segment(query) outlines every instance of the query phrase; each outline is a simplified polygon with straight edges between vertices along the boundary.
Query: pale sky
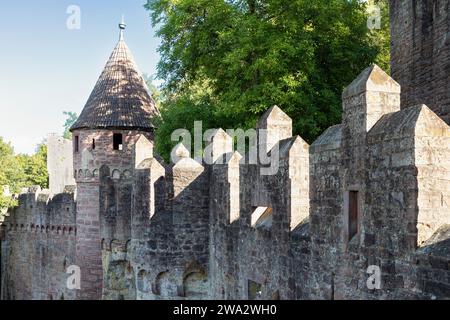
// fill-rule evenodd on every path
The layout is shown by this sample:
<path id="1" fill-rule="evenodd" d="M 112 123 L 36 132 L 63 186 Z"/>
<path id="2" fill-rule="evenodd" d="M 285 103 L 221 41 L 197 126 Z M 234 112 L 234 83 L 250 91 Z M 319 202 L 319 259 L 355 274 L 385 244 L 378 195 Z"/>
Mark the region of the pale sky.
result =
<path id="1" fill-rule="evenodd" d="M 146 0 L 78 0 L 67 1 L 61 0 L 25 0 L 21 1 L 0 1 L 0 136 L 12 143 L 17 153 L 32 153 L 37 145 L 50 133 L 62 133 L 65 119 L 62 111 L 72 111 L 80 113 L 103 68 L 119 37 L 118 24 L 123 13 L 127 25 L 125 40 L 130 48 L 142 73 L 155 74 L 159 56 L 157 52 L 159 41 L 154 34 L 148 12 L 143 7 Z M 66 11 L 70 5 L 77 5 L 81 11 L 81 30 L 68 30 L 67 21 L 70 16 Z"/>

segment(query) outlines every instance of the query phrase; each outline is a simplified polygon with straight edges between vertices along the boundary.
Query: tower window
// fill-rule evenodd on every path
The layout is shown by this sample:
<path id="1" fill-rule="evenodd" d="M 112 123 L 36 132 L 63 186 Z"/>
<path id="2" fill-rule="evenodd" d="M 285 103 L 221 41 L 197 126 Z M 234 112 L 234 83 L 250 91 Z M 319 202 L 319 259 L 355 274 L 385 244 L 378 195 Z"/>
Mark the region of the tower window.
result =
<path id="1" fill-rule="evenodd" d="M 123 138 L 122 134 L 118 133 L 114 133 L 113 136 L 113 149 L 115 150 L 122 151 L 123 149 Z"/>
<path id="2" fill-rule="evenodd" d="M 96 148 L 96 142 L 94 138 L 92 141 L 92 150 L 95 150 Z"/>
<path id="3" fill-rule="evenodd" d="M 74 152 L 79 152 L 79 136 L 77 135 L 78 136 L 74 136 Z"/>
<path id="4" fill-rule="evenodd" d="M 351 191 L 349 192 L 348 211 L 348 241 L 350 241 L 358 232 L 358 217 L 359 213 L 358 204 L 358 191 Z"/>

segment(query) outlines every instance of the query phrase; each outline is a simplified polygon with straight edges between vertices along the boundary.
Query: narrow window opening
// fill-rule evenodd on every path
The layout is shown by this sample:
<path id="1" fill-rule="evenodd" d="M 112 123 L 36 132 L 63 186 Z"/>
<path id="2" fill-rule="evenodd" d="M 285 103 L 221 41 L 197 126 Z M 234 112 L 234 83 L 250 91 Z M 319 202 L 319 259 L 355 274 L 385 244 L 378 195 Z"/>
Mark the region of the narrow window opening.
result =
<path id="1" fill-rule="evenodd" d="M 115 150 L 122 151 L 123 149 L 123 138 L 122 134 L 118 133 L 114 133 L 113 136 L 113 149 Z"/>
<path id="2" fill-rule="evenodd" d="M 96 148 L 96 142 L 94 138 L 92 141 L 92 150 L 95 150 Z"/>
<path id="3" fill-rule="evenodd" d="M 348 241 L 352 240 L 355 235 L 357 235 L 358 231 L 358 191 L 350 191 L 349 194 L 349 198 L 348 219 Z"/>
<path id="4" fill-rule="evenodd" d="M 75 136 L 74 139 L 74 152 L 79 152 L 79 136 Z"/>

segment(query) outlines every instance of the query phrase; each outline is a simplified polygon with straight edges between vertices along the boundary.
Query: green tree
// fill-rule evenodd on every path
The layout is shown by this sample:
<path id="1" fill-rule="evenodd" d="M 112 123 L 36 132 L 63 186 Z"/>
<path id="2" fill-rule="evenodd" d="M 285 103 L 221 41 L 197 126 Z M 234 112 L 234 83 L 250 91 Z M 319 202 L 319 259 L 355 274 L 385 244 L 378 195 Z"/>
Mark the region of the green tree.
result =
<path id="1" fill-rule="evenodd" d="M 161 118 L 155 119 L 155 123 L 158 128 L 156 136 L 156 152 L 163 157 L 166 161 L 170 161 L 170 152 L 174 146 L 179 141 L 171 141 L 171 136 L 174 131 L 178 129 L 186 129 L 190 131 L 193 138 L 194 121 L 201 121 L 204 129 L 219 127 L 221 122 L 213 112 L 212 106 L 214 103 L 207 85 L 203 84 L 195 88 L 191 88 L 189 92 L 174 96 L 165 100 L 161 105 Z"/>
<path id="2" fill-rule="evenodd" d="M 341 121 L 341 91 L 365 68 L 373 62 L 384 61 L 385 41 L 375 41 L 375 33 L 367 28 L 366 4 L 357 0 L 264 0 L 149 0 L 145 7 L 151 11 L 152 24 L 158 28 L 157 35 L 163 40 L 159 50 L 161 57 L 158 67 L 158 77 L 167 80 L 162 88 L 165 98 L 161 106 L 163 119 L 157 132 L 157 147 L 167 153 L 167 145 L 161 148 L 160 144 L 170 140 L 171 129 L 182 122 L 189 129 L 194 125 L 186 122 L 193 118 L 203 120 L 205 129 L 210 125 L 228 128 L 241 127 L 245 129 L 254 125 L 261 114 L 272 105 L 277 104 L 294 119 L 294 132 L 311 142 L 329 126 Z"/>
<path id="3" fill-rule="evenodd" d="M 64 125 L 63 124 L 64 130 L 63 137 L 66 139 L 71 139 L 72 137 L 72 135 L 70 131 L 71 126 L 77 121 L 78 117 L 77 113 L 72 112 L 68 111 L 64 111 L 63 113 L 66 117 L 66 119 Z"/>
<path id="4" fill-rule="evenodd" d="M 381 17 L 381 29 L 375 29 L 371 30 L 370 35 L 372 42 L 375 46 L 379 48 L 379 52 L 374 62 L 379 65 L 382 69 L 389 73 L 390 73 L 390 24 L 389 1 L 387 0 L 375 0 L 369 1 L 369 5 L 371 4 L 376 6 L 380 9 Z"/>
<path id="5" fill-rule="evenodd" d="M 47 147 L 45 143 L 42 143 L 37 146 L 35 154 L 30 156 L 22 155 L 16 156 L 21 159 L 19 160 L 24 174 L 24 180 L 22 183 L 23 186 L 32 186 L 37 185 L 43 188 L 48 188 L 48 183 L 47 158 Z"/>
<path id="6" fill-rule="evenodd" d="M 9 187 L 10 192 L 14 194 L 20 192 L 21 188 L 38 185 L 42 188 L 48 188 L 47 157 L 47 148 L 44 142 L 37 146 L 35 154 L 31 155 L 15 155 L 14 150 L 10 143 L 6 143 L 0 136 L 0 210 L 6 208 L 15 206 L 18 203 L 10 197 L 3 195 L 3 189 L 5 186 Z"/>
<path id="7" fill-rule="evenodd" d="M 143 77 L 147 86 L 151 96 L 155 103 L 158 110 L 160 110 L 161 106 L 161 102 L 163 99 L 162 93 L 161 92 L 153 82 L 155 80 L 154 76 L 151 76 L 147 74 L 144 74 Z"/>
<path id="8" fill-rule="evenodd" d="M 21 171 L 21 167 L 18 163 L 14 155 L 14 150 L 10 143 L 3 142 L 5 141 L 0 136 L 0 210 L 12 206 L 17 203 L 9 197 L 4 196 L 3 191 L 5 187 L 9 187 L 11 192 L 18 192 L 21 186 L 21 182 L 23 179 L 23 174 Z"/>

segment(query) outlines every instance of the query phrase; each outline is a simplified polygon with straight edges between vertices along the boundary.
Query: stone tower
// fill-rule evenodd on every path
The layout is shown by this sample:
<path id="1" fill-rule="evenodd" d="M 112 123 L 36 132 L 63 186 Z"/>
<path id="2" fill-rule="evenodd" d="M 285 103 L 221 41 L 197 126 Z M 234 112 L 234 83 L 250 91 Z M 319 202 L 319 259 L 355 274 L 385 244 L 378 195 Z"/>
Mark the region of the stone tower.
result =
<path id="1" fill-rule="evenodd" d="M 449 0 L 390 0 L 391 40 L 391 64 L 392 76 L 402 87 L 402 108 L 410 107 L 416 105 L 425 104 L 450 125 L 450 21 Z"/>
<path id="2" fill-rule="evenodd" d="M 154 103 L 149 94 L 145 83 L 124 40 L 123 34 L 126 24 L 120 23 L 120 38 L 92 92 L 78 120 L 71 128 L 73 136 L 73 148 L 74 174 L 77 185 L 77 223 L 76 264 L 81 268 L 81 289 L 79 293 L 79 299 L 101 299 L 103 275 L 101 244 L 103 223 L 101 207 L 105 205 L 100 202 L 100 177 L 105 174 L 110 175 L 112 179 L 120 179 L 125 176 L 130 176 L 134 169 L 134 148 L 135 144 L 141 136 L 145 136 L 148 140 L 153 141 L 153 130 L 152 117 L 159 115 Z M 120 233 L 127 233 L 131 231 L 120 227 Z"/>

